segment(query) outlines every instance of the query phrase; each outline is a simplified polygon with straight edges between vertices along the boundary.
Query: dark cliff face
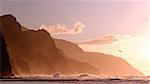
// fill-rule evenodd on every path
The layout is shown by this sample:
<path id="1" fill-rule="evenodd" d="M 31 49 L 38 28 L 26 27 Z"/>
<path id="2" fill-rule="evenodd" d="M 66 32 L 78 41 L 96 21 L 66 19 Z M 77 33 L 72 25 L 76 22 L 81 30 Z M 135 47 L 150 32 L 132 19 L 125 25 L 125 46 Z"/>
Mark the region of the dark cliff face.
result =
<path id="1" fill-rule="evenodd" d="M 0 34 L 0 78 L 3 78 L 13 76 L 12 69 L 10 61 L 11 60 L 8 55 L 9 55 L 7 51 L 6 45 L 7 46 L 5 43 L 5 40 L 1 33 Z"/>
<path id="2" fill-rule="evenodd" d="M 92 74 L 97 74 L 98 72 L 98 70 L 94 67 L 82 62 L 76 61 L 72 59 L 71 59 L 66 56 L 56 48 L 54 40 L 51 37 L 49 33 L 44 30 L 37 30 L 39 31 L 30 30 L 22 31 L 21 26 L 16 20 L 16 18 L 11 15 L 3 15 L 5 16 L 1 16 L 0 19 L 1 25 L 0 30 L 5 39 L 7 46 L 8 53 L 11 60 L 10 61 L 12 68 L 13 73 L 16 75 L 22 76 L 23 75 L 48 75 L 56 72 L 60 72 L 63 74 L 71 74 L 75 72 L 78 73 L 84 72 L 86 73 L 88 72 Z M 80 72 L 80 69 L 83 65 L 85 68 L 83 68 Z M 86 69 L 88 68 L 86 67 L 91 68 L 92 71 Z M 80 67 L 77 66 L 80 65 Z"/>
<path id="3" fill-rule="evenodd" d="M 60 55 L 57 50 L 54 43 L 51 38 L 49 34 L 45 31 L 43 30 L 39 31 L 35 31 L 29 30 L 31 31 L 22 32 L 21 27 L 21 26 L 16 20 L 16 18 L 11 15 L 3 15 L 5 16 L 1 16 L 0 21 L 1 19 L 1 31 L 3 35 L 6 40 L 7 47 L 9 55 L 10 55 L 12 66 L 13 72 L 14 70 L 15 75 L 33 75 L 46 74 L 50 74 L 56 72 L 54 71 L 59 71 L 63 73 L 68 73 L 62 67 L 62 66 L 66 66 L 66 69 L 70 70 L 67 68 L 67 64 L 63 56 Z"/>

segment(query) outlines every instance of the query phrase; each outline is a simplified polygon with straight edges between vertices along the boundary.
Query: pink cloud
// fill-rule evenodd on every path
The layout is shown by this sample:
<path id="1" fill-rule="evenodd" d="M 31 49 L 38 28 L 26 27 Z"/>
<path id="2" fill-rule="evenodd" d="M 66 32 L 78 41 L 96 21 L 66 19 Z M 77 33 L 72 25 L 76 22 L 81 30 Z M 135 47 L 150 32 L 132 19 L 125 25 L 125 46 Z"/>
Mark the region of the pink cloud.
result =
<path id="1" fill-rule="evenodd" d="M 75 42 L 80 45 L 88 44 L 89 45 L 102 44 L 100 45 L 105 44 L 111 44 L 118 41 L 122 39 L 128 38 L 129 36 L 129 35 L 115 34 L 112 34 L 108 35 L 103 35 L 95 38 L 82 41 Z"/>
<path id="2" fill-rule="evenodd" d="M 76 22 L 73 27 L 74 28 L 67 28 L 66 25 L 62 24 L 51 25 L 49 26 L 42 24 L 40 27 L 40 29 L 44 29 L 49 32 L 49 33 L 53 35 L 64 34 L 76 34 L 83 33 L 85 26 L 84 24 L 80 22 Z"/>

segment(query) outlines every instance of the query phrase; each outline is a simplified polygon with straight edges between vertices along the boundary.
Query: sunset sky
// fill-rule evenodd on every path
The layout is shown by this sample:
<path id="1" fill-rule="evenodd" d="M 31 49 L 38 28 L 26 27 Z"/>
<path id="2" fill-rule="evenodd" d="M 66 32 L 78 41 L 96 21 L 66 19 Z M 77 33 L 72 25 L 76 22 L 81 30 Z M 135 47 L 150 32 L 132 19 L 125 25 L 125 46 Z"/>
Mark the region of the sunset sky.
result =
<path id="1" fill-rule="evenodd" d="M 150 29 L 150 23 L 149 19 L 150 15 L 150 5 L 148 0 L 60 0 L 62 1 L 56 0 L 4 0 L 0 0 L 0 15 L 9 14 L 14 15 L 21 24 L 26 27 L 32 29 L 46 29 L 50 33 L 52 37 L 59 38 L 71 41 L 77 43 L 82 49 L 86 51 L 99 52 L 110 54 L 121 57 L 125 59 L 135 67 L 147 75 L 150 75 L 150 51 L 149 53 L 150 47 L 150 33 L 148 29 Z"/>

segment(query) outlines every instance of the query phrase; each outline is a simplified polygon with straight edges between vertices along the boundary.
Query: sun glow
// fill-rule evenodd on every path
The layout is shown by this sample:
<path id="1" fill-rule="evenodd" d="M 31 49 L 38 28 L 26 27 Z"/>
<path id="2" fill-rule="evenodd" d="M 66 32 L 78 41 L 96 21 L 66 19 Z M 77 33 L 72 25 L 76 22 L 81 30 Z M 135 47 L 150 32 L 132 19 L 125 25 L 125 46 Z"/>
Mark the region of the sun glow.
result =
<path id="1" fill-rule="evenodd" d="M 139 48 L 140 51 L 139 52 L 143 54 L 149 61 L 150 59 L 150 23 L 148 23 L 148 32 L 146 32 L 146 35 L 144 37 L 143 42 L 140 43 L 140 45 L 138 45 L 140 49 Z"/>
<path id="2" fill-rule="evenodd" d="M 139 53 L 140 53 L 146 57 L 146 58 L 150 60 L 150 50 L 149 52 L 150 48 L 150 40 L 149 36 L 148 36 L 144 37 L 143 42 L 142 43 L 141 41 L 139 45 L 137 45 L 139 48 Z"/>

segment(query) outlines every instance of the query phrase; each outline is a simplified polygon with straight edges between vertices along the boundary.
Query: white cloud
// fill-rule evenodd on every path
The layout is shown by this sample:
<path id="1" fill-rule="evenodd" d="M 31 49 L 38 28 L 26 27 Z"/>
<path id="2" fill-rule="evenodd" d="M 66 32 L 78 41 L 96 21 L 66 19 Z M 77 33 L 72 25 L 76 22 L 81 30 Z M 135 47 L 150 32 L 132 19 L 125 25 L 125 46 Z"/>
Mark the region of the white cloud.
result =
<path id="1" fill-rule="evenodd" d="M 85 25 L 84 24 L 80 22 L 76 22 L 74 25 L 74 28 L 75 32 L 82 33 L 85 27 Z"/>
<path id="2" fill-rule="evenodd" d="M 40 29 L 44 29 L 49 32 L 49 33 L 53 35 L 64 34 L 76 34 L 83 33 L 85 26 L 84 24 L 80 22 L 76 22 L 73 27 L 74 28 L 67 28 L 66 25 L 62 24 L 51 25 L 49 26 L 42 24 L 40 27 Z"/>

